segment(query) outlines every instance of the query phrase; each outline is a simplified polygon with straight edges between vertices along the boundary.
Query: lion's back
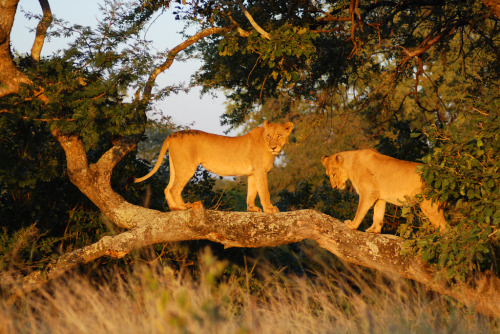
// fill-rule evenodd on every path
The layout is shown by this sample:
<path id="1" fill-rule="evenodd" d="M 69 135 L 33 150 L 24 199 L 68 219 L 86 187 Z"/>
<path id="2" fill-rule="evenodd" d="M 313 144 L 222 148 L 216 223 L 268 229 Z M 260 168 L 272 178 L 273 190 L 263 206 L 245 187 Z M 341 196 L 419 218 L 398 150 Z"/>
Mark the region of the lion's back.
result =
<path id="1" fill-rule="evenodd" d="M 420 176 L 417 172 L 418 163 L 401 160 L 384 155 L 374 150 L 360 150 L 356 151 L 356 159 L 361 166 L 353 167 L 366 175 L 361 176 L 360 179 L 368 180 L 378 189 L 373 189 L 379 193 L 380 197 L 393 204 L 401 204 L 405 196 L 413 197 L 422 191 L 422 182 Z M 365 184 L 365 190 L 367 185 Z"/>

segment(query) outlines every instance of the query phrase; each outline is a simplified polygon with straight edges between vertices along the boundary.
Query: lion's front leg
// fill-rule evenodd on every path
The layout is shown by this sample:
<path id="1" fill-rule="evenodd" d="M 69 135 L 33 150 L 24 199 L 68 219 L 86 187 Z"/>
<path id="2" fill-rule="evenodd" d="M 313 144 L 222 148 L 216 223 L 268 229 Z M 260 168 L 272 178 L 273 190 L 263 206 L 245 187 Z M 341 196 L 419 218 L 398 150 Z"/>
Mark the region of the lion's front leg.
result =
<path id="1" fill-rule="evenodd" d="M 262 205 L 265 213 L 275 213 L 279 212 L 279 209 L 271 204 L 270 198 L 270 194 L 268 189 L 267 172 L 260 172 L 253 175 L 249 176 L 249 181 L 252 177 Z M 249 191 L 248 196 L 250 196 L 250 181 L 249 184 Z M 250 206 L 248 200 L 247 201 L 248 208 Z M 254 194 L 253 200 L 256 198 Z M 252 204 L 254 204 L 252 200 Z"/>
<path id="2" fill-rule="evenodd" d="M 249 175 L 248 178 L 247 202 L 247 211 L 250 212 L 260 212 L 262 211 L 259 207 L 255 206 L 255 199 L 257 195 L 257 188 L 255 178 L 253 175 Z"/>
<path id="3" fill-rule="evenodd" d="M 370 196 L 366 197 L 360 195 L 359 200 L 359 202 L 355 217 L 352 221 L 348 220 L 345 221 L 346 226 L 349 228 L 354 230 L 357 229 L 363 220 L 368 211 L 375 202 L 378 199 L 374 196 Z"/>

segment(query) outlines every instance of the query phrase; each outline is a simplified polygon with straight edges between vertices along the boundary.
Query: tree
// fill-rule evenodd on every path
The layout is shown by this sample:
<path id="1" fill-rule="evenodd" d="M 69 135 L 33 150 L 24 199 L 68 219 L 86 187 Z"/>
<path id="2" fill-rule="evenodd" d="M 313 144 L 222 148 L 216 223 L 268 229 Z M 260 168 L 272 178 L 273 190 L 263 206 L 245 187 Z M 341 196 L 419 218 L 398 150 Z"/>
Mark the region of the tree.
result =
<path id="1" fill-rule="evenodd" d="M 332 91 L 341 97 L 344 91 L 348 94 L 342 106 L 367 115 L 375 128 L 388 124 L 392 121 L 410 118 L 417 126 L 437 122 L 441 126 L 456 119 L 458 114 L 472 105 L 486 112 L 496 110 L 480 104 L 483 99 L 471 99 L 474 91 L 493 98 L 499 89 L 494 79 L 498 76 L 498 20 L 481 2 L 473 1 L 452 2 L 436 1 L 381 2 L 374 4 L 347 2 L 327 2 L 316 6 L 309 2 L 287 4 L 278 1 L 261 5 L 255 2 L 254 15 L 257 21 L 266 22 L 266 29 L 283 37 L 257 42 L 234 34 L 228 38 L 214 36 L 197 44 L 197 50 L 206 60 L 196 77 L 210 88 L 223 87 L 231 91 L 230 98 L 234 101 L 232 110 L 223 120 L 229 124 L 242 124 L 254 104 L 271 97 L 286 96 L 316 103 L 318 111 L 325 111 L 329 106 L 322 97 Z M 482 89 L 486 80 L 491 91 Z M 295 31 L 298 26 L 308 29 Z M 286 114 L 287 105 L 280 112 Z"/>
<path id="2" fill-rule="evenodd" d="M 264 29 L 270 33 L 279 32 L 286 42 L 277 38 L 260 43 L 237 36 L 226 40 L 214 37 L 200 43 L 198 51 L 206 61 L 196 78 L 201 79 L 210 87 L 223 87 L 230 90 L 233 103 L 224 121 L 230 124 L 244 124 L 260 118 L 285 117 L 292 119 L 317 117 L 327 123 L 326 115 L 346 118 L 354 116 L 362 123 L 360 131 L 368 140 L 379 141 L 377 147 L 389 155 L 402 159 L 430 163 L 438 152 L 461 152 L 472 156 L 472 161 L 461 159 L 462 166 L 451 168 L 455 173 L 462 169 L 474 170 L 476 194 L 489 180 L 497 165 L 483 152 L 496 152 L 498 137 L 489 137 L 489 150 L 470 150 L 469 140 L 477 144 L 487 130 L 496 133 L 498 106 L 500 48 L 497 16 L 490 3 L 477 1 L 461 2 L 408 1 L 404 2 L 355 3 L 327 2 L 318 7 L 307 2 L 279 7 L 276 2 L 252 8 L 257 22 L 265 22 Z M 408 225 L 404 224 L 398 233 L 409 238 L 412 249 L 428 260 L 441 264 L 449 278 L 464 279 L 465 273 L 490 267 L 498 274 L 498 227 L 500 222 L 495 214 L 499 209 L 497 201 L 481 196 L 482 205 L 472 197 L 457 195 L 459 187 L 473 185 L 449 175 L 452 161 L 441 157 L 440 164 L 424 174 L 431 185 L 439 189 L 430 192 L 435 198 L 448 199 L 449 220 L 456 228 L 457 234 L 447 242 L 420 227 L 417 234 L 411 232 L 416 223 L 414 214 L 407 214 Z M 293 181 L 297 179 L 294 169 L 296 164 L 307 182 L 317 182 L 318 171 L 306 156 L 297 161 L 295 154 L 287 154 L 283 162 L 285 172 L 279 178 L 284 181 L 289 173 Z M 314 138 L 326 150 L 335 147 L 329 143 L 334 137 L 337 151 L 351 148 L 340 146 L 349 135 L 339 128 L 321 126 Z M 489 219 L 461 219 L 463 202 L 476 203 L 478 212 L 484 212 Z M 273 100 L 294 102 L 280 104 L 269 113 L 265 104 Z M 309 153 L 318 148 L 310 139 L 304 142 L 303 151 Z M 290 153 L 299 146 L 300 137 L 294 137 L 295 143 L 286 149 Z M 496 198 L 500 190 L 488 187 L 484 190 Z M 472 129 L 477 122 L 484 130 Z M 472 251 L 464 257 L 463 247 Z M 352 141 L 359 148 L 364 147 L 360 142 Z M 444 174 L 451 177 L 443 184 Z M 480 165 L 481 172 L 470 166 Z M 297 112 L 296 105 L 306 106 Z M 262 109 L 254 107 L 264 101 Z M 289 180 L 281 184 L 291 187 Z M 461 134 L 450 137 L 449 132 Z M 348 126 L 356 127 L 351 120 Z M 461 197 L 460 201 L 451 200 Z"/>
<path id="3" fill-rule="evenodd" d="M 348 7 L 341 3 L 329 4 L 328 12 L 310 2 L 290 4 L 286 1 L 237 3 L 195 1 L 184 5 L 168 1 L 144 1 L 132 7 L 116 2 L 106 2 L 104 19 L 95 31 L 85 27 L 74 27 L 51 33 L 58 34 L 77 31 L 79 36 L 63 55 L 41 60 L 36 47 L 29 58 L 18 58 L 15 63 L 9 48 L 9 36 L 19 0 L 1 0 L 2 17 L 0 24 L 0 62 L 2 69 L 0 100 L 2 140 L 13 144 L 8 152 L 14 155 L 23 144 L 18 139 L 18 133 L 39 135 L 26 137 L 34 143 L 30 148 L 49 164 L 41 172 L 27 167 L 9 183 L 8 178 L 2 175 L 2 185 L 20 189 L 44 177 L 48 180 L 59 177 L 62 172 L 116 227 L 126 230 L 63 255 L 43 272 L 38 270 L 25 277 L 19 290 L 14 291 L 13 298 L 24 291 L 30 290 L 72 268 L 102 256 L 122 257 L 132 250 L 160 242 L 206 239 L 221 243 L 228 247 L 250 247 L 279 245 L 308 238 L 316 240 L 321 246 L 348 261 L 374 268 L 391 271 L 426 284 L 488 314 L 499 315 L 497 299 L 499 278 L 490 273 L 478 273 L 471 285 L 459 282 L 453 288 L 434 281 L 435 271 L 417 258 L 406 262 L 400 255 L 402 240 L 394 236 L 372 235 L 346 229 L 333 218 L 308 210 L 270 215 L 264 214 L 210 211 L 199 207 L 186 211 L 165 213 L 145 208 L 129 202 L 113 188 L 112 179 L 114 168 L 134 150 L 146 125 L 146 113 L 152 101 L 168 93 L 170 88 L 154 90 L 156 78 L 170 67 L 179 53 L 194 45 L 200 45 L 208 51 L 218 50 L 205 62 L 213 68 L 204 68 L 200 79 L 236 88 L 232 98 L 242 105 L 227 120 L 238 125 L 246 116 L 245 110 L 262 97 L 272 96 L 294 79 L 305 84 L 293 84 L 293 94 L 306 94 L 311 89 L 333 82 L 340 83 L 347 73 L 324 65 L 337 56 L 342 63 L 335 63 L 347 69 L 347 59 L 339 56 L 344 52 L 354 55 L 375 44 L 366 42 L 364 33 L 377 25 L 371 21 L 371 14 L 385 17 L 390 27 L 397 14 L 402 13 L 413 24 L 412 10 L 424 15 L 421 6 L 430 4 L 418 2 L 366 5 L 351 2 Z M 409 74 L 409 61 L 425 52 L 461 27 L 474 27 L 483 22 L 489 26 L 492 18 L 481 8 L 464 19 L 458 16 L 465 13 L 462 6 L 438 3 L 429 6 L 455 14 L 449 24 L 442 13 L 437 27 L 422 30 L 415 40 L 408 26 L 400 38 L 404 40 L 403 54 L 394 59 L 387 57 L 392 79 Z M 153 14 L 174 5 L 180 18 L 201 23 L 200 30 L 172 49 L 158 55 L 149 55 L 140 34 Z M 329 43 L 339 28 L 339 37 L 350 38 L 352 43 L 346 48 L 325 48 L 326 59 L 316 58 L 319 48 L 315 43 Z M 361 102 L 367 103 L 370 99 L 361 82 L 365 75 L 353 81 L 354 93 Z M 353 61 L 361 66 L 381 66 L 370 62 L 371 53 Z M 47 2 L 40 0 L 44 13 L 41 22 L 50 22 L 50 9 Z M 242 56 L 247 61 L 238 63 L 218 55 Z M 128 101 L 124 96 L 132 89 L 134 93 Z M 222 35 L 221 39 L 204 40 L 214 35 Z M 42 38 L 46 33 L 43 24 L 39 31 Z M 225 82 L 220 75 L 230 74 Z M 366 16 L 360 16 L 360 10 L 366 10 Z"/>

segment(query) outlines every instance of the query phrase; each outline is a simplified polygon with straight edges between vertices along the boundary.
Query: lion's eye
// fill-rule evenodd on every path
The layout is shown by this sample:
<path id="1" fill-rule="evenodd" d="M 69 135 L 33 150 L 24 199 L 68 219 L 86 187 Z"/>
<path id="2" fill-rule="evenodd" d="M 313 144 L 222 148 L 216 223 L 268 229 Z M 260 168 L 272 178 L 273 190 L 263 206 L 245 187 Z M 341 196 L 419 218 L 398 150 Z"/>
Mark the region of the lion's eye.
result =
<path id="1" fill-rule="evenodd" d="M 271 136 L 269 135 L 266 136 L 268 137 L 266 138 L 271 139 Z"/>
<path id="2" fill-rule="evenodd" d="M 280 138 L 283 136 L 280 134 L 279 133 L 277 137 Z"/>

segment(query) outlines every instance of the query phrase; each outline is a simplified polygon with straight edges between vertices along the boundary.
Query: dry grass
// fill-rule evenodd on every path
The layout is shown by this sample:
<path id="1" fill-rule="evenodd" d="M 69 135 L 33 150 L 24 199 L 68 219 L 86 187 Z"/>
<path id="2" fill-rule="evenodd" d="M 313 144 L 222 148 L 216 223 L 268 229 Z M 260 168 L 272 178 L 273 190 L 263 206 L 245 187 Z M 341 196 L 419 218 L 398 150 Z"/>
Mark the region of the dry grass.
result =
<path id="1" fill-rule="evenodd" d="M 218 261 L 207 252 L 200 257 L 201 268 L 199 277 L 195 278 L 183 271 L 175 272 L 169 268 L 147 267 L 136 268 L 132 274 L 123 275 L 115 274 L 104 284 L 90 284 L 87 277 L 75 275 L 58 281 L 45 291 L 27 296 L 13 307 L 8 307 L 4 301 L 0 301 L 0 333 L 187 333 L 374 333 L 500 333 L 499 319 L 484 318 L 446 298 L 429 292 L 407 281 L 368 274 L 352 269 L 342 273 L 326 268 L 312 280 L 306 277 L 297 277 L 280 273 L 268 274 L 258 280 L 250 276 L 224 275 L 225 263 Z"/>

